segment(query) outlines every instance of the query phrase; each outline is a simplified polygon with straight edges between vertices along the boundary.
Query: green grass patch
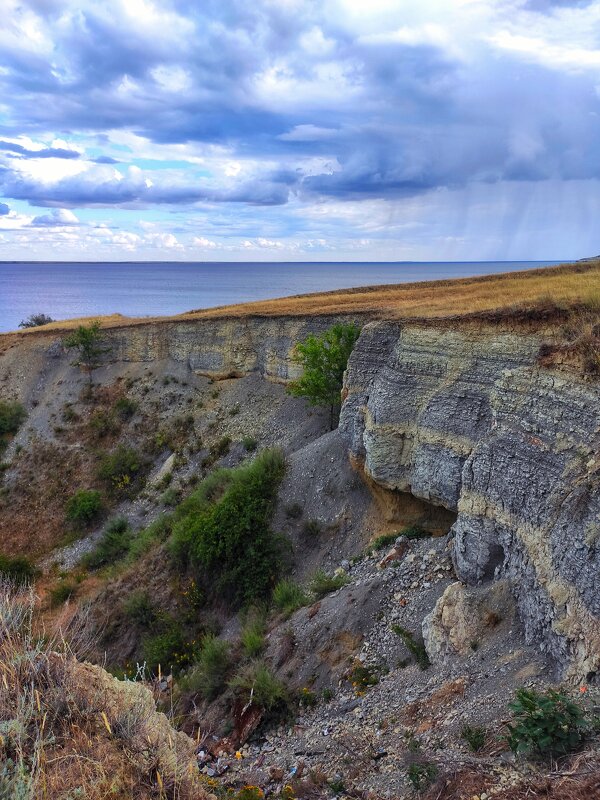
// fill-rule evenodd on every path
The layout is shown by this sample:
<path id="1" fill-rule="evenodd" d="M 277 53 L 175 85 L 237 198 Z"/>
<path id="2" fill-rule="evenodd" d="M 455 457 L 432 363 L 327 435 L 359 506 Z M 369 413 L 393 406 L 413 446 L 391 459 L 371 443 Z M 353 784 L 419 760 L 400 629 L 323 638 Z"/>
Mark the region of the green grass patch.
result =
<path id="1" fill-rule="evenodd" d="M 68 501 L 65 508 L 65 512 L 67 520 L 77 526 L 86 526 L 92 523 L 99 515 L 102 509 L 102 500 L 100 492 L 96 490 L 80 490 L 73 495 Z"/>
<path id="2" fill-rule="evenodd" d="M 341 573 L 337 575 L 331 576 L 327 575 L 324 570 L 318 570 L 313 576 L 309 584 L 309 588 L 314 595 L 316 599 L 321 599 L 327 595 L 341 588 L 349 583 L 349 579 L 347 575 Z"/>
<path id="3" fill-rule="evenodd" d="M 93 551 L 82 558 L 82 564 L 91 569 L 98 569 L 104 566 L 116 563 L 129 553 L 133 535 L 126 518 L 116 518 L 109 522 L 101 538 Z"/>
<path id="4" fill-rule="evenodd" d="M 392 629 L 402 640 L 403 643 L 415 660 L 421 670 L 426 670 L 430 665 L 430 661 L 423 642 L 416 641 L 412 633 L 408 630 L 397 624 L 392 624 Z"/>
<path id="5" fill-rule="evenodd" d="M 310 599 L 301 586 L 291 579 L 285 578 L 277 583 L 273 590 L 272 599 L 275 607 L 289 617 L 293 612 L 309 603 Z"/>
<path id="6" fill-rule="evenodd" d="M 36 571 L 32 563 L 24 556 L 9 557 L 0 553 L 0 574 L 4 577 L 18 584 L 23 584 L 31 582 L 35 576 Z"/>

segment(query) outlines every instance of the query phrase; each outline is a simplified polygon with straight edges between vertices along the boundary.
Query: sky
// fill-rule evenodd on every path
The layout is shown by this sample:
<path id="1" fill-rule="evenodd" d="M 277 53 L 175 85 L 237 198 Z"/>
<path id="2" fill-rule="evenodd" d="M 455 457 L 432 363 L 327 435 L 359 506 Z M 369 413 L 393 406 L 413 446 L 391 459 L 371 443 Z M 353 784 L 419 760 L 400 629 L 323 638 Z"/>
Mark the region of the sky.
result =
<path id="1" fill-rule="evenodd" d="M 559 260 L 600 254 L 600 0 L 201 0 L 0 0 L 0 260 L 43 260 L 336 261 Z"/>

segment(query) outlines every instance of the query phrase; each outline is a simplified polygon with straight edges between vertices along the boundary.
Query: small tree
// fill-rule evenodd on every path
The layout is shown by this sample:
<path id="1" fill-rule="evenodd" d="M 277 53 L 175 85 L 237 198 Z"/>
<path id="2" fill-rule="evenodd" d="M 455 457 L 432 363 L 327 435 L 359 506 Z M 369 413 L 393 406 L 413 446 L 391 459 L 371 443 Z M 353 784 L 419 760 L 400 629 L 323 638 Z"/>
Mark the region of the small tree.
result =
<path id="1" fill-rule="evenodd" d="M 329 407 L 330 415 L 330 426 L 332 430 L 336 417 L 341 407 L 341 393 L 344 372 L 350 355 L 360 333 L 360 328 L 353 324 L 338 323 L 319 335 L 310 335 L 303 341 L 296 345 L 293 360 L 304 368 L 301 378 L 289 384 L 288 391 L 291 395 L 306 397 L 311 405 Z"/>
<path id="2" fill-rule="evenodd" d="M 54 322 L 55 320 L 49 316 L 43 313 L 36 313 L 31 315 L 26 319 L 21 321 L 18 327 L 23 329 L 36 327 L 48 324 Z"/>
<path id="3" fill-rule="evenodd" d="M 88 373 L 90 390 L 92 385 L 92 371 L 99 366 L 101 356 L 111 349 L 103 344 L 99 321 L 94 321 L 86 325 L 80 325 L 63 341 L 66 348 L 75 348 L 79 354 L 78 360 L 73 363 Z"/>

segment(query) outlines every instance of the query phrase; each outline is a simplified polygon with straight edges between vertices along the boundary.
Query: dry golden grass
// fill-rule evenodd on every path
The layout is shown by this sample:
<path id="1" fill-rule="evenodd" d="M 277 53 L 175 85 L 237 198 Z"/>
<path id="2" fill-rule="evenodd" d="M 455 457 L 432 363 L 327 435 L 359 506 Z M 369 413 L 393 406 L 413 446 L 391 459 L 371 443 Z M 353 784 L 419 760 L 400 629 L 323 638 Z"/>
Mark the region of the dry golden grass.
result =
<path id="1" fill-rule="evenodd" d="M 142 800 L 207 800 L 194 755 L 194 742 L 172 728 L 164 715 L 157 713 L 151 692 L 139 683 L 118 681 L 99 667 L 79 662 L 63 636 L 40 637 L 34 626 L 35 598 L 31 590 L 0 581 L 0 765 L 0 798 L 30 800 L 83 797 L 89 800 L 138 798 Z"/>
<path id="2" fill-rule="evenodd" d="M 104 328 L 115 328 L 156 322 L 185 321 L 254 316 L 289 316 L 341 314 L 371 315 L 375 318 L 437 318 L 486 312 L 518 306 L 522 307 L 551 302 L 564 305 L 583 303 L 600 303 L 600 258 L 592 261 L 531 270 L 470 278 L 369 287 L 303 295 L 192 311 L 169 317 L 128 318 L 117 314 L 100 318 Z M 34 335 L 39 332 L 64 331 L 89 321 L 89 317 L 50 324 L 41 328 L 24 330 L 20 335 Z"/>

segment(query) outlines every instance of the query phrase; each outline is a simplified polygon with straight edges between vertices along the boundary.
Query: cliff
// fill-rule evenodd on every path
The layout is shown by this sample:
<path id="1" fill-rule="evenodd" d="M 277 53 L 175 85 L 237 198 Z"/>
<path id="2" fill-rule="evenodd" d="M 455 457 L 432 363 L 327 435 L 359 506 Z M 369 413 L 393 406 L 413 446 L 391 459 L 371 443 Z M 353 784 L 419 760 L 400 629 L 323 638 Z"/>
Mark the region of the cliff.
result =
<path id="1" fill-rule="evenodd" d="M 577 374 L 540 367 L 538 360 L 546 335 L 507 326 L 460 324 L 454 326 L 388 322 L 366 325 L 350 361 L 346 376 L 345 399 L 340 425 L 353 457 L 363 464 L 368 477 L 391 492 L 407 492 L 458 513 L 451 532 L 453 558 L 458 578 L 471 585 L 504 577 L 510 581 L 528 640 L 539 642 L 574 680 L 593 676 L 600 668 L 600 596 L 597 589 L 600 572 L 600 499 L 597 491 L 600 462 L 597 455 L 600 392 L 598 384 Z"/>

